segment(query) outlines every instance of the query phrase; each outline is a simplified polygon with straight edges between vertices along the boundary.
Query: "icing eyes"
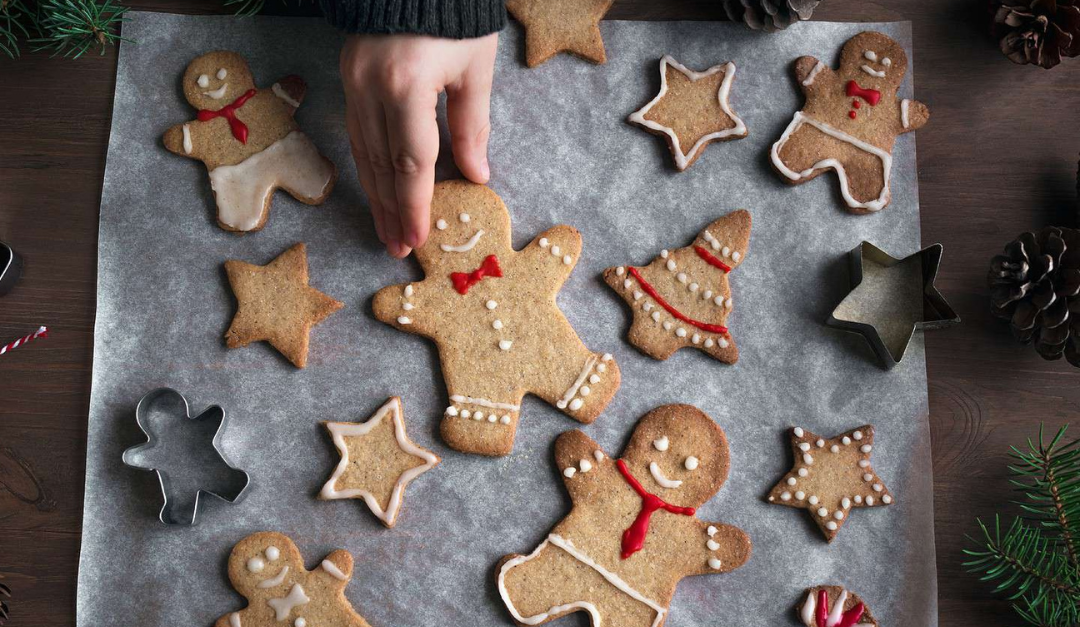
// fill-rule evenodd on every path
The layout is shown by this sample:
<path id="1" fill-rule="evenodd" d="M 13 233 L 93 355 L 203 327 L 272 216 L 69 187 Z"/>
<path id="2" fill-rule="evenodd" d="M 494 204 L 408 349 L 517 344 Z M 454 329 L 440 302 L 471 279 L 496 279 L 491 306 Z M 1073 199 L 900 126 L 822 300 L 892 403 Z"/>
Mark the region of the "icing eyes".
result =
<path id="1" fill-rule="evenodd" d="M 260 556 L 256 556 L 249 559 L 246 564 L 247 570 L 254 573 L 258 573 L 263 571 L 267 563 Z M 274 546 L 270 546 L 265 549 L 264 554 L 267 560 L 272 562 L 276 560 L 280 557 L 280 552 L 278 548 Z"/>
<path id="2" fill-rule="evenodd" d="M 875 52 L 871 50 L 868 50 L 864 53 L 864 57 L 868 60 L 872 62 L 877 62 L 878 58 Z"/>
<path id="3" fill-rule="evenodd" d="M 687 470 L 691 471 L 696 470 L 699 466 L 699 459 L 693 456 L 688 456 L 684 462 L 684 466 Z"/>
<path id="4" fill-rule="evenodd" d="M 469 214 L 465 213 L 461 213 L 459 216 L 459 220 L 463 223 L 469 223 L 471 218 L 470 218 Z"/>
<path id="5" fill-rule="evenodd" d="M 222 80 L 226 78 L 227 74 L 227 72 L 225 68 L 221 68 L 217 71 L 216 76 L 218 80 Z"/>
<path id="6" fill-rule="evenodd" d="M 662 437 L 653 441 L 652 443 L 655 449 L 661 452 L 667 451 L 669 447 L 669 440 L 666 435 Z"/>
<path id="7" fill-rule="evenodd" d="M 206 74 L 202 74 L 197 78 L 197 83 L 199 87 L 205 88 L 209 86 L 209 78 Z"/>
<path id="8" fill-rule="evenodd" d="M 887 66 L 885 67 L 890 67 L 892 63 L 891 59 L 887 57 L 886 57 L 881 60 L 882 65 Z"/>
<path id="9" fill-rule="evenodd" d="M 438 219 L 436 223 L 436 228 L 440 230 L 445 230 L 448 226 L 447 222 L 443 219 Z"/>
<path id="10" fill-rule="evenodd" d="M 279 549 L 274 546 L 269 546 L 265 551 L 265 555 L 269 560 L 273 561 L 279 558 L 280 554 Z"/>

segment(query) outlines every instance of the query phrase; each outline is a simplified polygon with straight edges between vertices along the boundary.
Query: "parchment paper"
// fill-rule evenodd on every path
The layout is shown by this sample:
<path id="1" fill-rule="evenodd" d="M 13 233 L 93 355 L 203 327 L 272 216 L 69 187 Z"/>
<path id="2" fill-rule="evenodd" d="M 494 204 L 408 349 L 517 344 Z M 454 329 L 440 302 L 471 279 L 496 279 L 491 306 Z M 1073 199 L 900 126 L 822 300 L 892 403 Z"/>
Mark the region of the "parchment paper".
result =
<path id="1" fill-rule="evenodd" d="M 421 278 L 416 263 L 394 261 L 380 250 L 349 160 L 337 66 L 340 36 L 316 19 L 197 17 L 132 12 L 123 34 L 139 42 L 121 49 L 100 224 L 98 309 L 78 601 L 79 625 L 207 625 L 246 602 L 229 587 L 224 566 L 232 545 L 251 532 L 270 528 L 292 535 L 312 568 L 333 548 L 349 549 L 357 561 L 346 595 L 373 626 L 511 625 L 494 588 L 493 567 L 502 554 L 532 550 L 570 505 L 550 459 L 553 439 L 577 424 L 534 398 L 526 399 L 514 454 L 498 460 L 462 455 L 442 445 L 437 426 L 447 399 L 433 345 L 375 321 L 369 301 L 379 286 Z M 731 442 L 732 472 L 727 483 L 699 514 L 738 525 L 753 537 L 751 562 L 734 573 L 686 579 L 674 599 L 667 626 L 796 624 L 792 608 L 807 586 L 830 582 L 855 588 L 888 625 L 937 625 L 931 470 L 924 349 L 918 335 L 900 367 L 883 372 L 862 340 L 821 324 L 847 291 L 846 253 L 864 238 L 899 256 L 920 246 L 913 134 L 896 142 L 892 205 L 875 216 L 851 216 L 840 209 L 832 175 L 793 189 L 768 167 L 767 152 L 800 104 L 790 63 L 804 53 L 835 63 L 842 42 L 863 29 L 882 29 L 910 48 L 910 26 L 810 23 L 767 36 L 731 24 L 603 22 L 609 62 L 601 68 L 564 55 L 535 70 L 525 70 L 520 32 L 514 24 L 502 36 L 492 106 L 492 185 L 512 211 L 515 245 L 522 246 L 551 224 L 570 223 L 584 233 L 584 254 L 558 301 L 589 347 L 614 353 L 622 364 L 623 386 L 600 420 L 584 430 L 610 453 L 619 454 L 639 416 L 659 404 L 684 401 L 704 409 L 725 429 Z M 264 231 L 242 237 L 217 228 L 203 165 L 165 152 L 158 137 L 169 125 L 195 117 L 179 91 L 179 79 L 190 58 L 221 46 L 245 53 L 261 86 L 293 72 L 308 79 L 308 97 L 297 115 L 302 127 L 342 171 L 338 186 L 325 206 L 306 207 L 279 193 Z M 741 206 L 752 211 L 754 223 L 748 258 L 732 275 L 735 309 L 729 323 L 740 346 L 740 362 L 728 367 L 688 349 L 661 363 L 638 354 L 625 340 L 630 313 L 599 277 L 605 266 L 646 262 L 661 250 L 685 245 L 708 221 Z M 139 396 L 160 385 L 186 393 L 194 412 L 221 403 L 230 418 L 222 443 L 230 460 L 253 476 L 246 500 L 234 506 L 208 500 L 195 527 L 167 528 L 155 519 L 159 503 L 154 475 L 121 466 L 122 449 L 141 440 L 132 416 Z M 265 344 L 227 351 L 221 339 L 235 309 L 221 267 L 228 257 L 264 264 L 297 240 L 307 242 L 312 284 L 348 305 L 313 330 L 309 368 L 297 371 Z M 797 424 L 830 435 L 867 422 L 877 427 L 874 465 L 898 500 L 892 507 L 858 511 L 829 546 L 803 511 L 765 504 L 763 496 L 791 465 L 784 429 Z M 396 529 L 385 530 L 360 502 L 315 500 L 338 458 L 320 420 L 363 420 L 390 395 L 402 395 L 411 437 L 443 456 L 443 464 L 411 484 Z M 664 141 L 626 124 L 624 118 L 656 94 L 659 57 L 667 52 L 696 70 L 733 59 L 738 66 L 731 101 L 750 129 L 748 139 L 710 146 L 688 173 L 675 173 Z M 900 95 L 912 96 L 910 73 Z M 560 622 L 585 625 L 581 615 Z"/>

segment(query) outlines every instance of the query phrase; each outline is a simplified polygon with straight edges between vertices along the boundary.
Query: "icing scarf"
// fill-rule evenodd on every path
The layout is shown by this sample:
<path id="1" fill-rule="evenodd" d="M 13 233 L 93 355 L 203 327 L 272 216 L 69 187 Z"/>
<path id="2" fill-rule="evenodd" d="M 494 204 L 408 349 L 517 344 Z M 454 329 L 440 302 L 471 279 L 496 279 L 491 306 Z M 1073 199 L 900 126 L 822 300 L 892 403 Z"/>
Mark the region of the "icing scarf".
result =
<path id="1" fill-rule="evenodd" d="M 246 145 L 248 134 L 248 127 L 243 122 L 236 118 L 235 111 L 241 107 L 251 98 L 256 94 L 256 89 L 250 89 L 231 103 L 218 110 L 209 110 L 203 109 L 198 111 L 197 118 L 199 121 L 206 122 L 218 117 L 222 117 L 226 118 L 230 126 L 233 136 L 242 143 Z"/>
<path id="2" fill-rule="evenodd" d="M 626 559 L 643 548 L 651 517 L 654 512 L 660 509 L 676 514 L 692 516 L 696 513 L 694 508 L 674 506 L 667 503 L 659 497 L 646 491 L 637 479 L 628 470 L 623 460 L 619 459 L 616 463 L 618 470 L 627 482 L 642 500 L 642 507 L 635 520 L 622 536 L 621 558 Z"/>

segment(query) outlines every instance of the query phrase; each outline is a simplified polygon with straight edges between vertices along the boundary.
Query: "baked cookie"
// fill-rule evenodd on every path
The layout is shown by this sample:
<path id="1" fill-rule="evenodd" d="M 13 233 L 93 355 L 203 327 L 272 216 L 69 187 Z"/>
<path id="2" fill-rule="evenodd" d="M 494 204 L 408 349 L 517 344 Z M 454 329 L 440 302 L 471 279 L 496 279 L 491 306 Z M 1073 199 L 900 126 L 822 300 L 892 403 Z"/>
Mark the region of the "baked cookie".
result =
<path id="1" fill-rule="evenodd" d="M 254 341 L 267 341 L 298 368 L 305 368 L 307 361 L 310 329 L 344 305 L 340 302 L 309 286 L 305 243 L 297 243 L 267 265 L 259 266 L 236 260 L 227 260 L 224 265 L 230 285 L 238 304 L 236 313 L 225 335 L 227 346 L 233 348 L 245 346 Z"/>
<path id="2" fill-rule="evenodd" d="M 751 226 L 751 215 L 745 210 L 737 210 L 713 222 L 700 232 L 691 245 L 670 251 L 665 249 L 646 267 L 621 266 L 605 270 L 603 280 L 631 306 L 633 321 L 629 333 L 629 341 L 645 354 L 659 360 L 665 360 L 682 347 L 694 347 L 725 363 L 736 363 L 738 356 L 736 345 L 726 323 L 733 306 L 728 274 L 741 263 L 747 252 Z"/>
<path id="3" fill-rule="evenodd" d="M 215 51 L 198 56 L 187 66 L 182 83 L 185 98 L 198 112 L 197 119 L 173 126 L 163 136 L 163 144 L 170 152 L 202 161 L 207 167 L 218 210 L 218 224 L 225 230 L 237 232 L 257 231 L 265 225 L 275 189 L 283 189 L 300 202 L 311 205 L 321 204 L 330 194 L 337 176 L 336 168 L 298 127 L 293 115 L 305 96 L 306 84 L 299 76 L 286 76 L 267 89 L 257 89 L 246 61 L 241 55 L 228 51 Z"/>
<path id="4" fill-rule="evenodd" d="M 642 127 L 653 134 L 662 135 L 666 138 L 678 171 L 684 171 L 694 163 L 708 144 L 717 141 L 728 141 L 747 137 L 748 131 L 744 123 L 734 112 L 729 102 L 731 87 L 735 74 L 735 64 L 730 62 L 714 66 L 702 72 L 692 71 L 674 60 L 671 56 L 665 55 L 660 62 L 661 83 L 659 92 L 649 103 L 629 116 L 629 122 Z"/>
<path id="5" fill-rule="evenodd" d="M 555 442 L 555 462 L 573 502 L 572 512 L 556 525 L 545 541 L 529 555 L 506 555 L 496 569 L 497 590 L 516 623 L 534 626 L 577 611 L 587 612 L 593 626 L 660 627 L 664 622 L 678 582 L 685 576 L 729 572 L 744 564 L 751 554 L 751 540 L 742 530 L 725 524 L 704 522 L 695 517 L 695 510 L 713 496 L 727 479 L 730 462 L 728 444 L 723 430 L 699 409 L 688 405 L 669 405 L 655 408 L 640 420 L 621 459 L 613 459 L 580 430 L 563 433 Z"/>
<path id="6" fill-rule="evenodd" d="M 878 623 L 867 606 L 857 594 L 851 593 L 839 586 L 816 586 L 807 590 L 805 600 L 796 606 L 796 611 L 805 627 L 878 627 Z"/>
<path id="7" fill-rule="evenodd" d="M 303 558 L 292 540 L 283 534 L 274 532 L 258 532 L 248 536 L 235 545 L 228 561 L 228 574 L 234 589 L 248 600 L 247 608 L 221 616 L 215 623 L 215 627 L 315 627 L 332 625 L 336 627 L 370 627 L 363 617 L 356 613 L 343 593 L 352 574 L 353 559 L 348 551 L 334 550 L 312 571 L 306 571 Z"/>
<path id="8" fill-rule="evenodd" d="M 609 403 L 620 383 L 620 371 L 610 354 L 595 353 L 586 348 L 556 304 L 556 294 L 573 269 L 581 253 L 582 241 L 578 230 L 564 225 L 552 227 L 520 251 L 512 250 L 509 213 L 500 198 L 487 187 L 463 181 L 447 181 L 436 184 L 431 207 L 432 235 L 414 252 L 427 277 L 421 282 L 387 287 L 378 292 L 372 304 L 376 318 L 401 330 L 431 338 L 437 344 L 451 404 L 446 408 L 440 431 L 449 446 L 461 452 L 495 456 L 507 455 L 512 449 L 522 399 L 526 393 L 534 394 L 583 424 L 592 423 Z"/>
<path id="9" fill-rule="evenodd" d="M 319 498 L 326 500 L 362 498 L 368 507 L 387 528 L 393 527 L 404 502 L 404 491 L 410 482 L 439 463 L 441 459 L 433 453 L 416 445 L 407 435 L 403 418 L 403 406 L 400 397 L 392 397 L 364 423 L 325 422 L 341 458 L 332 475 L 320 491 Z"/>
<path id="10" fill-rule="evenodd" d="M 524 26 L 526 33 L 526 65 L 531 68 L 542 64 L 560 52 L 569 52 L 581 58 L 600 64 L 606 63 L 606 56 L 599 23 L 615 0 L 506 0 L 507 11 Z"/>
<path id="11" fill-rule="evenodd" d="M 840 192 L 850 212 L 860 214 L 878 211 L 889 204 L 893 146 L 898 135 L 921 128 L 929 119 L 929 110 L 923 103 L 907 99 L 897 100 L 897 92 L 907 69 L 907 57 L 903 47 L 887 36 L 877 32 L 863 32 L 850 39 L 842 49 L 839 70 L 835 71 L 814 57 L 806 56 L 797 59 L 794 66 L 795 76 L 805 96 L 805 103 L 770 151 L 773 167 L 791 184 L 802 184 L 831 169 L 836 171 L 840 182 Z"/>
<path id="12" fill-rule="evenodd" d="M 833 540 L 854 509 L 890 505 L 894 498 L 871 466 L 870 458 L 874 440 L 874 426 L 865 425 L 834 437 L 826 439 L 799 427 L 791 429 L 791 443 L 795 461 L 793 469 L 771 490 L 767 498 L 770 503 L 792 507 L 807 509 L 829 542 Z"/>

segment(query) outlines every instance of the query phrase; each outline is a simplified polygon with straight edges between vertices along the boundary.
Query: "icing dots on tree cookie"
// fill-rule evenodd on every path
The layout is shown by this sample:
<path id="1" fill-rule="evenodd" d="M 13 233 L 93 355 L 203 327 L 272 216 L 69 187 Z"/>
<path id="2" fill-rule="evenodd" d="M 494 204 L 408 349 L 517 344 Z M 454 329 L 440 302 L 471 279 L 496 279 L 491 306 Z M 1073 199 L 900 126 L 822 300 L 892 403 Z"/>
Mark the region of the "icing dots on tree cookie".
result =
<path id="1" fill-rule="evenodd" d="M 506 10 L 525 27 L 526 51 L 526 65 L 531 68 L 538 66 L 561 52 L 568 52 L 594 63 L 601 64 L 606 63 L 606 55 L 599 27 L 600 22 L 615 0 L 506 0 Z"/>
<path id="2" fill-rule="evenodd" d="M 403 417 L 403 405 L 400 398 L 392 397 L 364 423 L 326 422 L 326 426 L 340 455 L 340 460 L 333 473 L 320 492 L 319 498 L 328 500 L 354 498 L 362 498 L 368 507 L 385 526 L 393 528 L 404 501 L 404 492 L 409 483 L 439 463 L 440 459 L 432 452 L 416 445 L 407 435 Z"/>
<path id="3" fill-rule="evenodd" d="M 311 205 L 321 204 L 331 192 L 337 175 L 335 167 L 299 128 L 293 116 L 305 96 L 306 84 L 299 76 L 286 76 L 268 88 L 257 89 L 245 58 L 236 53 L 227 51 L 215 51 L 198 56 L 188 66 L 182 79 L 183 92 L 188 102 L 199 111 L 195 120 L 173 126 L 162 136 L 165 147 L 173 153 L 202 161 L 207 167 L 218 211 L 218 223 L 225 230 L 243 232 L 260 230 L 266 222 L 275 189 L 282 189 L 301 202 Z"/>
<path id="4" fill-rule="evenodd" d="M 555 442 L 555 462 L 573 503 L 571 512 L 555 526 L 543 543 L 528 555 L 506 555 L 496 569 L 496 584 L 501 598 L 518 625 L 537 625 L 577 611 L 589 615 L 592 626 L 657 627 L 665 622 L 678 581 L 687 576 L 728 572 L 742 566 L 750 557 L 751 541 L 742 530 L 726 524 L 698 520 L 695 511 L 718 491 L 728 476 L 730 460 L 727 440 L 723 430 L 704 413 L 689 405 L 668 405 L 654 409 L 639 421 L 621 459 L 613 459 L 580 430 L 563 433 Z"/>
<path id="5" fill-rule="evenodd" d="M 751 227 L 751 217 L 748 211 L 738 210 L 711 223 L 697 235 L 691 245 L 673 250 L 664 250 L 645 267 L 621 266 L 604 270 L 604 281 L 625 300 L 632 310 L 633 320 L 629 333 L 629 341 L 642 352 L 656 359 L 665 360 L 678 349 L 686 347 L 696 348 L 725 363 L 736 363 L 739 354 L 726 320 L 734 308 L 728 275 L 741 264 L 747 253 Z"/>
<path id="6" fill-rule="evenodd" d="M 889 203 L 893 145 L 898 135 L 921 128 L 929 119 L 929 109 L 921 102 L 896 97 L 908 65 L 906 51 L 895 41 L 880 32 L 863 32 L 850 39 L 842 49 L 839 70 L 834 70 L 814 57 L 806 56 L 797 59 L 794 67 L 796 79 L 805 96 L 805 103 L 771 149 L 771 163 L 789 184 L 802 184 L 829 170 L 836 171 L 840 184 L 840 192 L 847 207 L 852 213 L 867 213 L 881 210 Z"/>
<path id="7" fill-rule="evenodd" d="M 734 63 L 728 62 L 714 66 L 702 72 L 695 72 L 682 65 L 666 54 L 660 61 L 660 92 L 643 107 L 629 116 L 629 122 L 640 126 L 650 132 L 665 137 L 678 170 L 684 171 L 694 163 L 709 143 L 745 138 L 748 134 L 747 127 L 730 105 L 730 93 L 736 70 Z"/>
<path id="8" fill-rule="evenodd" d="M 531 392 L 585 425 L 595 420 L 614 395 L 620 383 L 620 370 L 611 355 L 592 352 L 584 345 L 556 304 L 556 295 L 581 255 L 582 241 L 577 229 L 562 225 L 547 230 L 520 251 L 512 249 L 509 213 L 501 200 L 490 188 L 462 181 L 436 183 L 431 209 L 432 230 L 428 241 L 414 252 L 427 277 L 420 282 L 383 288 L 375 297 L 373 307 L 376 318 L 401 330 L 433 339 L 437 345 L 450 402 L 444 413 L 440 432 L 450 447 L 462 452 L 496 456 L 511 452 L 523 397 Z"/>
<path id="9" fill-rule="evenodd" d="M 795 609 L 802 623 L 807 627 L 879 627 L 869 608 L 859 596 L 839 586 L 817 586 L 808 589 L 804 598 Z"/>
<path id="10" fill-rule="evenodd" d="M 243 347 L 254 341 L 267 341 L 299 369 L 306 366 L 311 328 L 342 307 L 342 303 L 309 286 L 306 245 L 298 242 L 264 267 L 237 260 L 229 260 L 224 264 L 229 283 L 238 303 L 236 312 L 225 337 L 228 348 Z"/>
<path id="11" fill-rule="evenodd" d="M 807 510 L 830 543 L 855 509 L 888 505 L 895 499 L 873 469 L 870 460 L 874 442 L 874 429 L 870 424 L 858 428 L 828 439 L 798 427 L 791 429 L 791 443 L 795 461 L 793 469 L 773 487 L 767 497 L 768 502 Z"/>
<path id="12" fill-rule="evenodd" d="M 332 625 L 336 627 L 370 627 L 353 608 L 345 596 L 345 587 L 352 575 L 353 559 L 346 550 L 337 550 L 331 553 L 312 571 L 306 570 L 303 558 L 292 540 L 283 534 L 274 532 L 259 532 L 248 536 L 234 546 L 228 562 L 229 578 L 235 590 L 247 599 L 248 607 L 224 615 L 215 622 L 214 627 L 318 627 Z"/>

